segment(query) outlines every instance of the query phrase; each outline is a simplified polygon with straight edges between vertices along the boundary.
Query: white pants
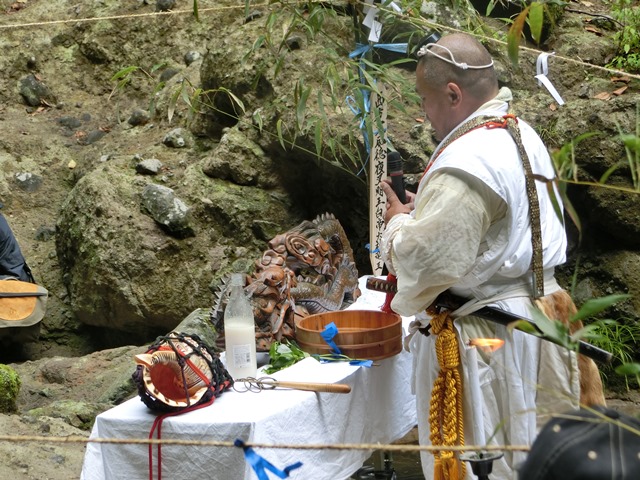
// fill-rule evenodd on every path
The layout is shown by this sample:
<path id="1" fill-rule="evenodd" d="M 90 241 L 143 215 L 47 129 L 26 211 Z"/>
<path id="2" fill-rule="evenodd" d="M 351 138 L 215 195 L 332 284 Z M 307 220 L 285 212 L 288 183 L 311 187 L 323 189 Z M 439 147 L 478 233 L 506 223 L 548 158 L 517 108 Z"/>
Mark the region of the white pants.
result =
<path id="1" fill-rule="evenodd" d="M 464 430 L 466 445 L 476 445 L 484 437 L 486 444 L 530 446 L 549 414 L 577 408 L 579 397 L 579 379 L 576 354 L 530 334 L 517 331 L 509 332 L 506 327 L 472 316 L 456 319 L 462 367 Z M 411 340 L 411 351 L 414 356 L 414 389 L 416 396 L 420 445 L 430 445 L 428 420 L 431 389 L 439 371 L 435 348 L 436 337 L 416 333 Z M 492 477 L 501 480 L 517 479 L 516 467 L 526 459 L 526 452 L 505 451 L 502 459 L 494 461 Z M 467 343 L 471 338 L 498 338 L 505 341 L 504 345 L 494 352 L 477 349 L 477 377 L 469 376 L 469 360 L 474 357 Z M 499 307 L 526 318 L 531 318 L 529 298 L 517 298 L 498 303 Z M 421 460 L 425 478 L 433 478 L 434 456 L 429 452 L 421 452 Z M 476 479 L 468 463 L 466 480 Z M 482 412 L 482 420 L 474 419 L 474 412 Z M 483 424 L 482 432 L 478 424 Z M 481 395 L 473 395 L 474 391 Z"/>

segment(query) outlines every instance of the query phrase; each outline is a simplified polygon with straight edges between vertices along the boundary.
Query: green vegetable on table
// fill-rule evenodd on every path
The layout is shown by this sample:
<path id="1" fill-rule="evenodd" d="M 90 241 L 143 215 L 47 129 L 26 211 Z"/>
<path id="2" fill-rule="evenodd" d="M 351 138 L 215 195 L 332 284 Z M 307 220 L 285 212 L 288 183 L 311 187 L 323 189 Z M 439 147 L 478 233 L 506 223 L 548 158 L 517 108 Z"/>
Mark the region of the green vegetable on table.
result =
<path id="1" fill-rule="evenodd" d="M 284 340 L 286 343 L 276 341 L 271 345 L 269 353 L 270 363 L 264 369 L 265 374 L 271 374 L 288 367 L 311 355 L 301 350 L 297 344 L 293 341 Z"/>

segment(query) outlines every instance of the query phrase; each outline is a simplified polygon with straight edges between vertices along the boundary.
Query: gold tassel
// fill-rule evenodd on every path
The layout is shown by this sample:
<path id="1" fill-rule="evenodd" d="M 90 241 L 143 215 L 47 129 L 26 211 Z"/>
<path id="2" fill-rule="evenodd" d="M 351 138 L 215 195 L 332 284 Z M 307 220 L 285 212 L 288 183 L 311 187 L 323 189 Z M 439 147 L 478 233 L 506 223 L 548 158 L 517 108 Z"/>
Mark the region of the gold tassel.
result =
<path id="1" fill-rule="evenodd" d="M 440 369 L 433 386 L 430 402 L 429 418 L 431 443 L 435 446 L 445 446 L 464 445 L 463 407 L 462 396 L 462 382 L 459 369 L 460 363 L 460 356 L 457 338 L 452 319 L 447 312 L 440 313 L 428 312 L 432 316 L 431 323 L 431 334 L 437 335 L 436 344 L 436 352 Z M 455 456 L 453 451 L 434 451 L 435 462 L 434 469 L 434 480 L 458 480 L 464 478 L 466 471 L 466 465 Z"/>

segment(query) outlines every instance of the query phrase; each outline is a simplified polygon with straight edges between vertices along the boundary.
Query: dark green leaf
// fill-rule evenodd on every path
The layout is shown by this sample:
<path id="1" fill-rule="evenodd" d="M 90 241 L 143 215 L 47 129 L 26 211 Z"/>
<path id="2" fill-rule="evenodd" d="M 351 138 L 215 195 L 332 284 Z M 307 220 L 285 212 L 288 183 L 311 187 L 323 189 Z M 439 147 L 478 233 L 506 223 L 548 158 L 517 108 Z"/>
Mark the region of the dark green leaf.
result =
<path id="1" fill-rule="evenodd" d="M 566 194 L 562 196 L 565 210 L 571 219 L 575 226 L 578 232 L 579 237 L 578 238 L 578 242 L 581 243 L 582 235 L 582 231 L 580 219 L 575 209 Z"/>
<path id="2" fill-rule="evenodd" d="M 605 173 L 600 177 L 599 182 L 600 183 L 606 183 L 611 174 L 613 173 L 619 168 L 625 164 L 621 162 L 618 162 L 605 171 Z"/>
<path id="3" fill-rule="evenodd" d="M 538 336 L 540 335 L 540 333 L 531 322 L 524 320 L 521 320 L 509 323 L 507 327 L 508 331 L 511 332 L 515 329 L 531 334 Z"/>
<path id="4" fill-rule="evenodd" d="M 279 141 L 282 147 L 282 148 L 286 150 L 283 133 L 282 130 L 282 126 L 283 124 L 282 119 L 278 119 L 277 123 L 276 124 L 276 128 Z"/>
<path id="5" fill-rule="evenodd" d="M 320 157 L 322 152 L 322 122 L 321 118 L 316 120 L 315 129 L 315 134 L 314 134 L 316 153 L 318 157 Z"/>
<path id="6" fill-rule="evenodd" d="M 568 327 L 554 319 L 550 319 L 546 316 L 538 308 L 533 308 L 531 311 L 535 325 L 542 331 L 543 335 L 555 343 L 562 345 L 568 348 L 572 348 L 572 347 L 568 333 Z"/>
<path id="7" fill-rule="evenodd" d="M 580 308 L 576 314 L 572 316 L 571 321 L 583 320 L 584 319 L 595 315 L 605 310 L 616 303 L 632 297 L 627 294 L 619 294 L 617 295 L 611 295 L 587 300 Z"/>
<path id="8" fill-rule="evenodd" d="M 199 22 L 200 21 L 199 17 L 198 6 L 198 0 L 194 0 L 193 3 L 193 14 L 196 20 L 197 21 Z"/>
<path id="9" fill-rule="evenodd" d="M 620 137 L 626 147 L 637 152 L 640 152 L 640 137 L 635 135 L 629 134 L 621 134 Z"/>
<path id="10" fill-rule="evenodd" d="M 616 367 L 615 372 L 621 375 L 640 375 L 640 363 L 626 363 Z"/>
<path id="11" fill-rule="evenodd" d="M 528 17 L 528 20 L 531 32 L 531 35 L 536 44 L 540 44 L 542 30 L 543 26 L 544 16 L 544 7 L 542 3 L 535 1 L 530 4 L 530 9 Z"/>
<path id="12" fill-rule="evenodd" d="M 129 75 L 140 68 L 141 67 L 135 66 L 128 66 L 115 73 L 111 78 L 111 81 L 115 81 L 120 79 Z"/>

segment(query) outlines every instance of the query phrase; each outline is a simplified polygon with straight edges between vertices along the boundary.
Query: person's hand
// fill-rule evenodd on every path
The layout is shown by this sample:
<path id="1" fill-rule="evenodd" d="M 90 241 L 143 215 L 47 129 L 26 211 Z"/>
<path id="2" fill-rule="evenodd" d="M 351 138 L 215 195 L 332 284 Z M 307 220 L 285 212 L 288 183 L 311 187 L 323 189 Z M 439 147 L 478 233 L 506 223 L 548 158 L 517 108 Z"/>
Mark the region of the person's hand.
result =
<path id="1" fill-rule="evenodd" d="M 411 192 L 407 190 L 405 190 L 406 201 L 405 205 L 409 206 L 412 211 L 415 208 L 414 203 L 416 195 L 414 192 Z"/>
<path id="2" fill-rule="evenodd" d="M 408 204 L 404 204 L 400 201 L 390 185 L 390 181 L 385 180 L 380 183 L 380 185 L 387 198 L 386 208 L 387 208 L 384 219 L 385 224 L 389 222 L 393 216 L 402 213 L 410 213 L 413 207 L 413 202 L 415 195 L 407 191 L 407 198 L 411 200 Z"/>

